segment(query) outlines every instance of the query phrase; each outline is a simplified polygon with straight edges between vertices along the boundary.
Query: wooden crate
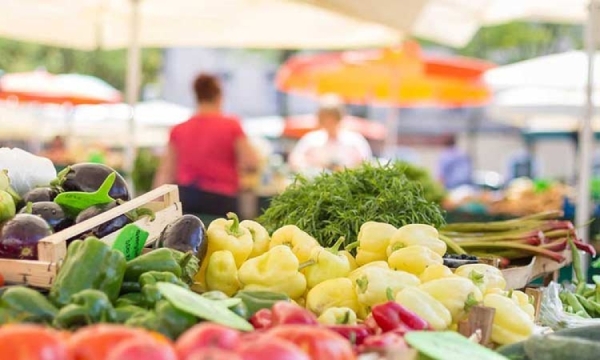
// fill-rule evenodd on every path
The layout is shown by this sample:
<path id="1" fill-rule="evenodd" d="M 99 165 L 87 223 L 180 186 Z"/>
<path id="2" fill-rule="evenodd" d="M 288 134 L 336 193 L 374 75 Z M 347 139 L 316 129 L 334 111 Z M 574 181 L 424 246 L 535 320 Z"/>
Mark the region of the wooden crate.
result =
<path id="1" fill-rule="evenodd" d="M 40 288 L 50 288 L 63 260 L 66 256 L 67 248 L 66 241 L 87 232 L 95 227 L 137 208 L 145 207 L 155 211 L 156 218 L 152 221 L 147 217 L 143 217 L 134 224 L 150 233 L 146 243 L 148 245 L 156 241 L 161 232 L 167 224 L 178 218 L 182 215 L 178 189 L 177 185 L 164 185 L 99 215 L 54 234 L 41 240 L 38 245 L 38 261 L 26 260 L 0 259 L 0 273 L 4 276 L 6 283 L 17 284 L 23 284 Z M 108 244 L 112 244 L 120 231 L 117 231 L 101 239 Z"/>

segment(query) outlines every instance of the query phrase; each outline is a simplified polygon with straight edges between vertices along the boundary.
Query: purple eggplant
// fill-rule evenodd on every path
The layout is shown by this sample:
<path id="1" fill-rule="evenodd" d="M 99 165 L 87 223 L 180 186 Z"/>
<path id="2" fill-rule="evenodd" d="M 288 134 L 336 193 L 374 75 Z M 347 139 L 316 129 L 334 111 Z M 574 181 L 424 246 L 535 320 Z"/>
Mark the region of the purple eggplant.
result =
<path id="1" fill-rule="evenodd" d="M 72 225 L 73 224 L 73 220 L 67 216 L 62 208 L 57 204 L 51 201 L 40 201 L 42 202 L 30 203 L 20 210 L 20 214 L 31 214 L 40 216 L 53 228 L 54 232 L 58 232 Z"/>
<path id="2" fill-rule="evenodd" d="M 159 241 L 159 246 L 174 249 L 183 252 L 191 251 L 198 259 L 203 259 L 206 255 L 208 243 L 206 235 L 206 230 L 202 221 L 194 215 L 186 214 L 167 225 L 160 234 Z"/>
<path id="3" fill-rule="evenodd" d="M 56 184 L 60 186 L 66 191 L 71 191 L 94 192 L 98 189 L 109 175 L 116 171 L 110 167 L 102 164 L 90 163 L 80 163 L 69 166 L 59 173 Z M 126 201 L 130 200 L 130 193 L 125 179 L 117 172 L 115 181 L 108 194 L 112 199 Z"/>
<path id="4" fill-rule="evenodd" d="M 57 196 L 59 192 L 56 188 L 50 187 L 38 187 L 40 188 L 35 188 L 31 190 L 24 195 L 22 200 L 24 204 L 30 203 L 44 202 L 48 202 L 53 201 L 56 196 Z"/>
<path id="5" fill-rule="evenodd" d="M 29 214 L 17 214 L 15 217 L 5 223 L 0 232 L 0 257 L 7 258 L 36 260 L 38 253 L 37 247 L 39 240 L 48 236 L 53 233 L 52 229 L 48 223 L 40 216 Z"/>
<path id="6" fill-rule="evenodd" d="M 102 238 L 122 228 L 126 225 L 132 222 L 132 220 L 129 216 L 124 214 L 119 216 L 92 229 L 89 234 L 98 238 Z M 75 223 L 80 223 L 114 208 L 119 205 L 120 202 L 115 201 L 104 205 L 95 205 L 84 210 L 79 214 L 75 220 Z"/>

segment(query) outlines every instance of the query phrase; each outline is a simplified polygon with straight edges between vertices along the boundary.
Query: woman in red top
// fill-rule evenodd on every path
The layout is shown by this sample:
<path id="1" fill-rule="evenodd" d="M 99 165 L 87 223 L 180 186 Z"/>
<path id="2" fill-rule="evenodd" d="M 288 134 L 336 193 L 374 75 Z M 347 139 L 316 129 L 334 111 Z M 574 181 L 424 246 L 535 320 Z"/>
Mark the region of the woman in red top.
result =
<path id="1" fill-rule="evenodd" d="M 258 164 L 258 158 L 254 149 L 246 138 L 238 118 L 222 114 L 222 89 L 217 77 L 201 73 L 194 81 L 194 89 L 198 105 L 197 113 L 187 121 L 176 126 L 171 130 L 169 144 L 156 175 L 154 187 L 167 183 L 178 183 L 184 213 L 224 216 L 228 211 L 238 211 L 237 200 L 239 185 L 240 171 L 255 171 Z"/>

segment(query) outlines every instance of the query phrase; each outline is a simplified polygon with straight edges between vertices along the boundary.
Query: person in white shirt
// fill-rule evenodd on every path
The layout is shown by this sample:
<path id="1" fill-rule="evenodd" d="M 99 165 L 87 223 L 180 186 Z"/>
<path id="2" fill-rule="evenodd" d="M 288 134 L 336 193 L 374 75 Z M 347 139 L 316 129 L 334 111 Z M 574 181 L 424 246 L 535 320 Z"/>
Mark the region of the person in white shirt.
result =
<path id="1" fill-rule="evenodd" d="M 311 173 L 327 170 L 335 170 L 356 167 L 373 156 L 369 143 L 361 134 L 341 128 L 341 122 L 344 116 L 343 102 L 336 95 L 323 96 L 320 102 L 320 106 L 317 115 L 319 121 L 320 129 L 308 133 L 299 140 L 290 154 L 289 159 L 289 165 L 294 172 Z"/>

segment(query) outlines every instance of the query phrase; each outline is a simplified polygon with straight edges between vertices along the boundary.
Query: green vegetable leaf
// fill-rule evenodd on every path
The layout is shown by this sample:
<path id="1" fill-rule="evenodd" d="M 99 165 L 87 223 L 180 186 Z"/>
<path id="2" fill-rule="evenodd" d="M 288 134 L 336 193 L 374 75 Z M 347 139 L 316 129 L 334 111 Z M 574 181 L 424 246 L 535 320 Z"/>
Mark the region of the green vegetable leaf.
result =
<path id="1" fill-rule="evenodd" d="M 231 303 L 223 303 L 205 298 L 189 290 L 174 284 L 163 282 L 158 282 L 157 287 L 163 296 L 174 306 L 180 310 L 198 317 L 207 320 L 236 329 L 244 331 L 253 331 L 253 326 L 243 318 L 231 311 L 228 307 Z"/>

